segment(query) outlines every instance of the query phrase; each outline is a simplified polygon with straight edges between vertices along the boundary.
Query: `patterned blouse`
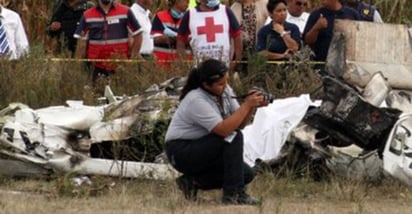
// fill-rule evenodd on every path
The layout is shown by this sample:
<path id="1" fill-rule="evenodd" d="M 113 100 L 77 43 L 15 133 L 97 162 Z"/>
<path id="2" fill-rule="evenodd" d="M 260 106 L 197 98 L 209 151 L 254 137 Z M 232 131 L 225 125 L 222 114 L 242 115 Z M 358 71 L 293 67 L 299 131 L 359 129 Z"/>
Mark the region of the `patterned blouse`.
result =
<path id="1" fill-rule="evenodd" d="M 243 23 L 242 21 L 241 25 L 243 32 L 243 57 L 248 57 L 248 55 L 253 53 L 255 49 L 256 41 L 256 31 L 257 19 L 255 11 L 255 0 L 252 4 L 246 5 L 246 6 L 242 4 L 242 17 Z"/>

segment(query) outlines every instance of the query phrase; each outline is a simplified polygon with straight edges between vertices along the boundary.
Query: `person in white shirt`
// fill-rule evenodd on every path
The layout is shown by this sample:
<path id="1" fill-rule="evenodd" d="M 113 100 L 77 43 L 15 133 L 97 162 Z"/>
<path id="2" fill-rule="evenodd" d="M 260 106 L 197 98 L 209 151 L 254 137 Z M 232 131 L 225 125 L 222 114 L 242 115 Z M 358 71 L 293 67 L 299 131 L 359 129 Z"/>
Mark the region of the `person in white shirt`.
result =
<path id="1" fill-rule="evenodd" d="M 297 25 L 301 34 L 303 33 L 305 26 L 309 16 L 309 13 L 305 12 L 307 5 L 307 0 L 289 0 L 287 1 L 288 11 L 286 21 L 294 24 Z"/>
<path id="2" fill-rule="evenodd" d="M 153 4 L 153 0 L 136 0 L 136 1 L 131 7 L 131 9 L 133 13 L 138 21 L 142 29 L 142 45 L 140 50 L 140 54 L 144 57 L 148 57 L 151 56 L 154 48 L 154 42 L 152 37 L 151 36 L 151 32 L 152 24 L 149 16 L 150 14 L 150 8 L 151 8 Z"/>
<path id="3" fill-rule="evenodd" d="M 5 55 L 8 55 L 10 59 L 17 59 L 28 54 L 29 49 L 29 45 L 25 30 L 23 25 L 19 14 L 7 8 L 3 7 L 3 3 L 0 2 L 0 21 L 5 30 L 7 41 L 9 47 L 8 51 L 10 51 Z"/>

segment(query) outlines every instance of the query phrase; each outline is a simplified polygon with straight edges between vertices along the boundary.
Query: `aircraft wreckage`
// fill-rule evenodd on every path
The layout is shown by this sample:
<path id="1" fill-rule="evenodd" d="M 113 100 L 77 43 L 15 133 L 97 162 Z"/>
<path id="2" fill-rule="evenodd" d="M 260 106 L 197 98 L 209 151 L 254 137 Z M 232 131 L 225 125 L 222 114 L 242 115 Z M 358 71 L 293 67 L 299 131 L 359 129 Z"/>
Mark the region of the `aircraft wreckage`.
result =
<path id="1" fill-rule="evenodd" d="M 323 77 L 324 99 L 313 102 L 308 95 L 275 100 L 269 106 L 258 109 L 253 122 L 243 130 L 245 140 L 244 157 L 246 162 L 257 169 L 266 166 L 279 173 L 287 166 L 299 173 L 310 167 L 314 177 L 320 179 L 330 172 L 344 176 L 380 179 L 383 174 L 389 174 L 412 186 L 412 98 L 410 94 L 412 87 L 412 30 L 402 25 L 381 24 L 338 20 L 335 24 L 334 35 L 327 62 L 327 75 Z M 12 176 L 27 176 L 60 172 L 74 172 L 87 175 L 91 174 L 158 179 L 174 178 L 179 174 L 168 164 L 162 161 L 162 135 L 158 127 L 165 128 L 178 103 L 178 95 L 186 79 L 177 77 L 158 85 L 154 85 L 142 94 L 128 97 L 115 97 L 108 86 L 104 98 L 108 103 L 100 106 L 84 106 L 81 101 L 67 101 L 67 106 L 56 106 L 34 110 L 21 104 L 11 104 L 0 112 L 2 128 L 0 139 L 0 173 Z M 290 158 L 297 154 L 300 158 Z"/>

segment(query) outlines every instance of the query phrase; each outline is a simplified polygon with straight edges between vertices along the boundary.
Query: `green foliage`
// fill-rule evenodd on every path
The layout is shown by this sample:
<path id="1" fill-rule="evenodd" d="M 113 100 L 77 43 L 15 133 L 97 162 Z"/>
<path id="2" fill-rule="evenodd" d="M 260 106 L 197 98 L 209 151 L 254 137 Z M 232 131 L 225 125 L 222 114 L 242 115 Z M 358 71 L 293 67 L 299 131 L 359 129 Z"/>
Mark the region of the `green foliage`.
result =
<path id="1" fill-rule="evenodd" d="M 411 1 L 409 0 L 375 0 L 374 3 L 381 13 L 385 22 L 392 23 L 406 24 L 410 26 L 412 25 L 412 12 Z"/>

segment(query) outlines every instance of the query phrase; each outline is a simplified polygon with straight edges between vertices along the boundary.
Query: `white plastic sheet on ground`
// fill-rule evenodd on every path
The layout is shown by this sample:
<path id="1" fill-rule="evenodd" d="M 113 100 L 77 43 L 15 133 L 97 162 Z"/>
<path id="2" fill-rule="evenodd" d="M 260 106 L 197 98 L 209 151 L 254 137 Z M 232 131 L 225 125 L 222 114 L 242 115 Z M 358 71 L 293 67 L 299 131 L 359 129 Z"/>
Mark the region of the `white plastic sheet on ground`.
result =
<path id="1" fill-rule="evenodd" d="M 256 158 L 265 161 L 266 160 L 272 160 L 278 156 L 282 147 L 286 141 L 289 133 L 300 123 L 310 105 L 320 106 L 319 102 L 313 102 L 308 94 L 297 97 L 293 97 L 282 99 L 276 99 L 266 107 L 259 108 L 257 111 L 252 124 L 246 127 L 242 130 L 244 137 L 244 160 L 249 166 L 254 166 Z"/>

